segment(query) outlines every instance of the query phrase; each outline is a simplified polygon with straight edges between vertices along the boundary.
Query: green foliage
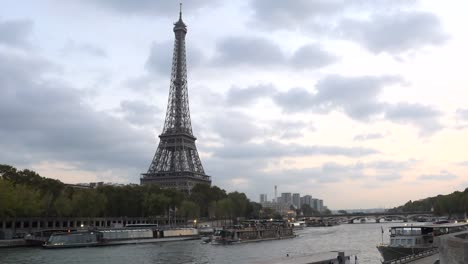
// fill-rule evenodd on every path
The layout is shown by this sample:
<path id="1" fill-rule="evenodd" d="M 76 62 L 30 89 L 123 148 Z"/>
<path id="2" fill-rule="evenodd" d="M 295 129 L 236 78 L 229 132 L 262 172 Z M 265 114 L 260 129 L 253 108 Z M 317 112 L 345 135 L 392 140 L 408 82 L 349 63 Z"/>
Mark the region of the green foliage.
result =
<path id="1" fill-rule="evenodd" d="M 235 219 L 239 217 L 259 217 L 262 208 L 260 204 L 250 202 L 244 193 L 234 192 L 227 194 L 225 190 L 218 187 L 201 184 L 194 186 L 190 195 L 171 189 L 162 189 L 155 185 L 142 186 L 138 185 L 112 186 L 103 186 L 93 189 L 84 189 L 70 187 L 57 180 L 45 178 L 30 170 L 18 170 L 11 166 L 0 164 L 0 217 L 56 216 L 61 217 L 116 217 L 125 216 L 129 217 L 166 216 L 170 211 L 178 208 L 177 215 L 188 218 L 211 217 L 216 218 Z"/>
<path id="2" fill-rule="evenodd" d="M 440 215 L 446 215 L 450 216 L 456 214 L 462 215 L 468 212 L 468 187 L 462 192 L 456 191 L 450 194 L 446 195 L 439 195 L 435 197 L 431 197 L 424 199 L 416 201 L 409 201 L 403 205 L 389 210 L 392 212 L 428 212 L 433 210 L 435 214 Z"/>
<path id="3" fill-rule="evenodd" d="M 191 201 L 182 201 L 182 202 L 179 209 L 177 213 L 178 215 L 186 218 L 187 219 L 196 219 L 200 217 L 200 207 L 195 203 Z"/>

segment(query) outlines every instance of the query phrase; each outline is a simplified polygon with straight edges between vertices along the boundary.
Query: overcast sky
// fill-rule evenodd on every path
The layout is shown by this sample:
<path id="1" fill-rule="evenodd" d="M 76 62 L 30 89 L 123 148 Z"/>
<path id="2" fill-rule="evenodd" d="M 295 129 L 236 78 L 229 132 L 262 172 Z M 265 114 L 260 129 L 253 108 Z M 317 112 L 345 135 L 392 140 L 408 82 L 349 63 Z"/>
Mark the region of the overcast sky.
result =
<path id="1" fill-rule="evenodd" d="M 297 192 L 321 198 L 331 209 L 389 207 L 429 196 L 448 193 L 468 187 L 468 51 L 468 37 L 466 33 L 468 1 L 356 0 L 230 0 L 226 1 L 198 0 L 184 3 L 183 19 L 188 26 L 187 42 L 188 80 L 192 124 L 203 166 L 215 185 L 230 191 L 244 191 L 255 201 L 262 192 L 272 198 L 274 185 L 278 185 L 278 192 Z M 2 0 L 0 12 L 0 163 L 36 170 L 42 175 L 71 183 L 98 181 L 128 183 L 139 183 L 140 174 L 147 171 L 157 146 L 164 119 L 168 93 L 173 41 L 172 27 L 178 16 L 178 2 L 148 0 L 16 1 Z"/>

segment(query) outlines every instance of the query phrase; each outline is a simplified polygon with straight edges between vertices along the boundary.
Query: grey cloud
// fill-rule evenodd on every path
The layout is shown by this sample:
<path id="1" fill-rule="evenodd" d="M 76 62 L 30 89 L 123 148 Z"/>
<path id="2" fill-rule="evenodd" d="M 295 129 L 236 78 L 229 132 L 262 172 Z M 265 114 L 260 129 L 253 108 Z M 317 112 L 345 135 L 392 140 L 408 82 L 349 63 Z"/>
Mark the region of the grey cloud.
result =
<path id="1" fill-rule="evenodd" d="M 333 63 L 339 59 L 337 57 L 329 53 L 325 50 L 318 44 L 309 44 L 304 46 L 303 46 L 296 50 L 291 60 L 293 65 L 297 68 L 318 68 L 326 66 Z"/>
<path id="2" fill-rule="evenodd" d="M 320 155 L 327 156 L 335 156 L 356 157 L 367 156 L 379 153 L 377 150 L 370 148 L 353 147 L 325 146 L 317 145 L 311 146 L 301 145 L 292 143 L 290 144 L 285 144 L 275 141 L 268 140 L 262 143 L 250 143 L 238 144 L 230 143 L 226 144 L 221 148 L 213 148 L 212 151 L 215 156 L 222 158 L 242 159 L 261 158 L 269 158 L 307 156 L 316 156 Z"/>
<path id="3" fill-rule="evenodd" d="M 152 44 L 149 56 L 145 64 L 147 70 L 152 73 L 156 73 L 162 76 L 170 76 L 172 67 L 173 45 L 174 45 L 172 41 L 159 42 L 161 43 L 156 42 Z M 186 55 L 187 65 L 189 69 L 193 69 L 200 65 L 204 62 L 204 55 L 198 48 L 188 45 L 186 48 Z"/>
<path id="4" fill-rule="evenodd" d="M 44 78 L 42 72 L 46 72 L 37 61 L 4 54 L 0 52 L 0 85 L 2 92 L 0 99 L 0 119 L 2 123 L 0 130 L 0 160 L 7 162 L 20 160 L 21 164 L 26 165 L 41 161 L 57 161 L 75 164 L 81 169 L 90 170 L 98 169 L 111 170 L 117 169 L 132 170 L 135 175 L 124 175 L 138 179 L 137 172 L 146 168 L 156 146 L 156 142 L 148 131 L 134 129 L 125 122 L 102 112 L 95 111 L 81 100 L 81 92 L 55 80 L 48 80 Z M 15 155 L 22 155 L 19 160 Z"/>
<path id="5" fill-rule="evenodd" d="M 447 171 L 442 171 L 438 174 L 432 174 L 422 175 L 417 178 L 420 180 L 426 180 L 439 181 L 452 180 L 457 178 L 459 177 Z"/>
<path id="6" fill-rule="evenodd" d="M 442 114 L 440 111 L 431 106 L 414 103 L 401 102 L 396 104 L 386 106 L 385 117 L 386 119 L 397 123 L 414 125 L 420 129 L 420 135 L 425 136 L 430 135 L 439 130 L 443 128 L 443 127 L 439 120 Z"/>
<path id="7" fill-rule="evenodd" d="M 248 65 L 252 66 L 271 65 L 281 64 L 285 62 L 286 59 L 280 47 L 267 39 L 255 37 L 227 37 L 217 44 L 217 55 L 214 60 L 214 64 L 227 65 Z"/>
<path id="8" fill-rule="evenodd" d="M 20 47 L 22 48 L 30 46 L 29 38 L 32 32 L 33 22 L 28 20 L 7 20 L 1 21 L 0 19 L 0 44 L 4 44 L 8 46 L 15 47 Z"/>
<path id="9" fill-rule="evenodd" d="M 162 111 L 157 106 L 148 104 L 141 100 L 125 100 L 120 102 L 120 108 L 116 110 L 123 115 L 124 119 L 133 124 L 143 126 L 148 125 L 152 125 L 156 123 L 158 124 L 163 122 L 163 120 L 157 117 L 162 115 Z"/>
<path id="10" fill-rule="evenodd" d="M 254 11 L 254 21 L 252 21 L 252 25 L 259 25 L 265 28 L 272 29 L 278 28 L 282 29 L 289 28 L 295 28 L 300 27 L 305 24 L 310 26 L 310 20 L 314 21 L 321 17 L 334 15 L 340 8 L 342 1 L 326 0 L 313 1 L 301 0 L 292 2 L 277 0 L 252 0 L 251 4 Z"/>
<path id="11" fill-rule="evenodd" d="M 263 134 L 257 125 L 255 125 L 251 117 L 239 112 L 235 111 L 229 111 L 225 112 L 219 112 L 214 118 L 211 123 L 213 131 L 226 141 L 239 142 L 245 142 Z"/>
<path id="12" fill-rule="evenodd" d="M 292 139 L 302 137 L 304 130 L 315 131 L 315 127 L 312 123 L 303 121 L 287 120 L 278 120 L 270 122 L 269 133 L 274 136 L 277 136 L 282 139 Z"/>
<path id="13" fill-rule="evenodd" d="M 381 133 L 370 133 L 368 134 L 360 134 L 355 136 L 353 140 L 356 141 L 366 141 L 371 140 L 380 139 L 385 137 L 385 135 Z"/>
<path id="14" fill-rule="evenodd" d="M 383 111 L 384 105 L 378 101 L 378 96 L 384 86 L 396 83 L 401 82 L 401 78 L 394 76 L 386 76 L 376 77 L 372 76 L 354 77 L 347 77 L 336 75 L 331 75 L 319 81 L 316 86 L 316 92 L 312 93 L 302 88 L 293 88 L 286 92 L 280 92 L 274 96 L 274 101 L 286 111 L 293 112 L 301 111 L 307 109 L 312 109 L 316 111 L 328 112 L 332 110 L 341 110 L 352 118 L 360 120 L 369 118 Z"/>
<path id="15" fill-rule="evenodd" d="M 81 54 L 90 55 L 95 57 L 99 57 L 104 58 L 108 56 L 107 52 L 102 48 L 96 45 L 88 43 L 78 43 L 74 41 L 70 40 L 68 41 L 67 41 L 62 50 L 62 53 L 67 54 L 76 54 L 83 55 Z"/>
<path id="16" fill-rule="evenodd" d="M 318 26 L 330 28 L 330 23 L 333 23 L 340 17 L 350 12 L 358 11 L 367 13 L 372 12 L 384 12 L 397 11 L 403 6 L 412 6 L 415 1 L 411 0 L 396 0 L 392 1 L 380 0 L 357 0 L 353 1 L 341 0 L 317 0 L 313 1 L 305 0 L 298 0 L 293 2 L 289 2 L 278 0 L 253 0 L 250 5 L 254 11 L 253 21 L 251 21 L 251 25 L 260 26 L 267 29 L 301 29 L 305 31 L 315 30 Z"/>
<path id="17" fill-rule="evenodd" d="M 124 14 L 133 15 L 159 15 L 173 17 L 177 14 L 179 7 L 178 2 L 174 1 L 165 1 L 143 0 L 134 1 L 132 0 L 101 0 L 97 1 L 91 0 L 86 0 L 85 2 L 116 12 Z M 216 5 L 217 1 L 213 0 L 198 0 L 196 1 L 187 1 L 183 2 L 185 10 L 194 10 L 202 8 L 207 6 L 211 6 Z"/>
<path id="18" fill-rule="evenodd" d="M 322 0 L 314 1 L 302 0 L 291 2 L 276 0 L 253 0 L 250 5 L 255 12 L 249 25 L 268 30 L 299 30 L 320 37 L 325 36 L 334 39 L 347 39 L 357 42 L 372 52 L 377 53 L 383 52 L 398 53 L 409 51 L 428 45 L 440 45 L 446 41 L 447 37 L 442 28 L 438 17 L 431 13 L 418 11 L 414 1 L 377 1 L 359 0 L 355 1 L 337 0 Z M 358 20 L 353 18 L 358 13 L 367 20 Z"/>
<path id="19" fill-rule="evenodd" d="M 338 58 L 322 48 L 319 44 L 313 43 L 307 44 L 297 49 L 291 56 L 287 56 L 281 49 L 279 45 L 265 38 L 255 37 L 229 37 L 220 41 L 217 45 L 217 55 L 213 58 L 212 63 L 214 66 L 223 65 L 235 66 L 270 67 L 279 67 L 292 66 L 301 69 L 311 69 L 323 67 L 336 62 Z"/>
<path id="20" fill-rule="evenodd" d="M 380 160 L 372 161 L 365 163 L 364 164 L 365 167 L 374 169 L 380 173 L 383 172 L 393 171 L 397 171 L 406 170 L 411 168 L 419 162 L 418 160 L 413 159 L 409 159 L 405 161 L 384 160 Z"/>
<path id="21" fill-rule="evenodd" d="M 459 120 L 464 121 L 468 121 L 468 109 L 460 108 L 459 107 L 456 111 L 456 118 Z"/>
<path id="22" fill-rule="evenodd" d="M 440 45 L 444 43 L 448 37 L 443 31 L 438 17 L 430 13 L 413 11 L 414 12 L 400 12 L 387 15 L 375 15 L 367 20 L 362 20 L 344 19 L 338 27 L 343 37 L 353 40 L 361 44 L 372 52 L 377 53 L 385 52 L 394 53 L 399 53 L 408 51 L 428 45 Z"/>
<path id="23" fill-rule="evenodd" d="M 226 101 L 229 105 L 244 106 L 252 104 L 260 98 L 264 97 L 268 97 L 275 93 L 276 89 L 271 85 L 258 85 L 252 86 L 246 88 L 232 87 L 227 91 L 226 96 Z"/>
<path id="24" fill-rule="evenodd" d="M 457 163 L 457 165 L 463 166 L 467 166 L 468 168 L 468 160 L 466 161 L 465 161 Z"/>

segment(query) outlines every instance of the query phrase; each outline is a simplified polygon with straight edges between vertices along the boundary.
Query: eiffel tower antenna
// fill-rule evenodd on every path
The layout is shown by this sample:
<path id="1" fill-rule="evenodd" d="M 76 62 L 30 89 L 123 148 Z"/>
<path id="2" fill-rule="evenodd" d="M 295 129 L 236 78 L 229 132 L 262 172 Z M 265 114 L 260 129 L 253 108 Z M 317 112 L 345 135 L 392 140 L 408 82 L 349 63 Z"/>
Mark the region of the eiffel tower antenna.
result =
<path id="1" fill-rule="evenodd" d="M 195 143 L 196 139 L 193 135 L 189 107 L 189 102 L 187 82 L 187 73 L 185 43 L 185 38 L 187 31 L 187 27 L 182 20 L 182 4 L 180 4 L 179 20 L 175 23 L 173 29 L 175 36 L 170 86 L 168 102 L 163 131 L 159 137 L 160 141 L 156 152 L 147 172 L 142 174 L 141 184 L 157 184 L 164 188 L 172 188 L 189 192 L 198 183 L 211 184 L 211 177 L 205 174 Z"/>

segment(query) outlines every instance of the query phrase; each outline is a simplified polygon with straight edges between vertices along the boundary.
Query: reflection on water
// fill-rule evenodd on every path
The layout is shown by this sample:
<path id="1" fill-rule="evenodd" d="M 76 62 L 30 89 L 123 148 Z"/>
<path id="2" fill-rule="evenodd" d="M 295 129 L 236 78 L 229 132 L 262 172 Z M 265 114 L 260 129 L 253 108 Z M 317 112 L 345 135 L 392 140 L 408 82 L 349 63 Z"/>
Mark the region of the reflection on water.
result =
<path id="1" fill-rule="evenodd" d="M 190 241 L 118 246 L 95 248 L 85 248 L 50 250 L 34 248 L 0 249 L 0 263 L 4 264 L 31 263 L 43 263 L 51 264 L 65 263 L 69 264 L 78 263 L 84 263 L 88 264 L 99 263 L 119 264 L 138 263 L 158 264 L 167 263 L 214 263 L 218 264 L 229 263 L 249 263 L 284 257 L 287 253 L 291 256 L 317 256 L 321 253 L 336 250 L 344 250 L 349 253 L 358 255 L 360 263 L 379 263 L 380 256 L 375 246 L 381 242 L 381 226 L 385 229 L 384 241 L 388 243 L 388 228 L 394 224 L 383 223 L 385 224 L 348 224 L 332 227 L 308 228 L 298 231 L 298 238 L 291 239 L 224 246 L 204 244 L 197 240 Z"/>

